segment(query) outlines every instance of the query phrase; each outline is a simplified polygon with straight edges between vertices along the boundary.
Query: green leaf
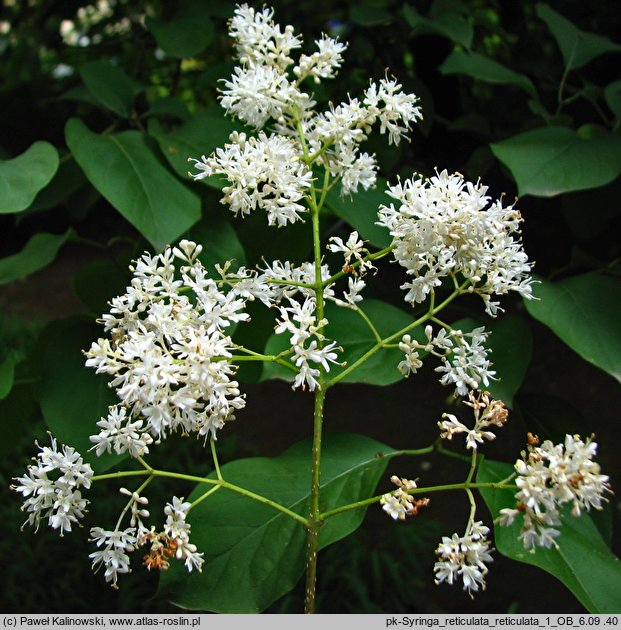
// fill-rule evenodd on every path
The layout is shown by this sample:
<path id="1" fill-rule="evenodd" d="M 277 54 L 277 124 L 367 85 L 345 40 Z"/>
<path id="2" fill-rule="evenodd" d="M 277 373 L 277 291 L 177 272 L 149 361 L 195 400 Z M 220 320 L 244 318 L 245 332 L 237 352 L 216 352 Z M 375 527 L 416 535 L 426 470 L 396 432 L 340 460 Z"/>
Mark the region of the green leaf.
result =
<path id="1" fill-rule="evenodd" d="M 587 424 L 580 412 L 565 399 L 545 393 L 533 392 L 519 394 L 516 398 L 515 412 L 519 414 L 524 425 L 525 431 L 529 431 L 537 435 L 543 440 L 549 439 L 556 443 L 563 441 L 566 434 L 585 434 L 587 430 Z"/>
<path id="2" fill-rule="evenodd" d="M 69 119 L 65 130 L 67 143 L 87 177 L 98 191 L 156 248 L 160 248 L 174 241 L 200 218 L 200 199 L 175 178 L 161 163 L 156 156 L 147 135 L 137 131 L 128 131 L 116 134 L 104 135 L 93 134 L 79 119 Z"/>
<path id="3" fill-rule="evenodd" d="M 621 281 L 608 276 L 589 273 L 553 283 L 546 280 L 535 286 L 534 294 L 539 300 L 526 301 L 527 310 L 535 318 L 547 326 L 565 343 L 586 360 L 607 372 L 621 382 L 621 331 L 618 315 L 621 310 Z"/>
<path id="4" fill-rule="evenodd" d="M 96 471 L 103 471 L 126 458 L 120 455 L 104 453 L 100 458 L 88 450 L 93 446 L 88 437 L 98 432 L 97 422 L 107 415 L 108 406 L 118 402 L 113 392 L 107 385 L 107 379 L 102 375 L 97 375 L 93 369 L 85 367 L 85 361 L 82 351 L 88 348 L 102 331 L 91 323 L 77 318 L 72 318 L 52 327 L 49 332 L 50 336 L 42 358 L 43 379 L 40 404 L 44 419 L 52 434 L 63 443 L 75 448 Z"/>
<path id="5" fill-rule="evenodd" d="M 552 126 L 528 131 L 490 145 L 495 156 L 508 167 L 517 183 L 519 194 L 546 197 L 551 197 L 567 192 L 592 188 L 604 185 L 616 178 L 621 172 L 621 136 L 614 134 L 594 125 L 586 125 L 576 131 L 564 127 Z"/>
<path id="6" fill-rule="evenodd" d="M 532 97 L 537 99 L 537 92 L 533 83 L 527 76 L 512 70 L 490 58 L 475 52 L 466 52 L 454 50 L 439 67 L 440 72 L 445 75 L 456 74 L 463 74 L 488 83 L 506 85 L 513 85 L 523 90 Z"/>
<path id="7" fill-rule="evenodd" d="M 33 202 L 28 209 L 29 212 L 33 212 L 53 208 L 62 204 L 67 201 L 65 205 L 69 205 L 68 201 L 71 196 L 84 185 L 87 185 L 87 181 L 82 171 L 77 164 L 74 159 L 68 159 L 61 162 L 56 173 L 48 185 L 39 192 Z"/>
<path id="8" fill-rule="evenodd" d="M 474 31 L 466 16 L 460 9 L 458 3 L 441 3 L 435 2 L 430 11 L 430 18 L 426 18 L 417 13 L 412 6 L 405 3 L 402 10 L 405 20 L 412 29 L 414 36 L 429 34 L 439 35 L 461 45 L 467 49 L 471 47 Z"/>
<path id="9" fill-rule="evenodd" d="M 329 302 L 325 312 L 329 323 L 325 330 L 326 338 L 335 340 L 343 349 L 338 360 L 347 362 L 345 367 L 333 366 L 329 376 L 334 377 L 376 345 L 376 339 L 370 328 L 361 315 L 349 308 L 341 308 Z M 403 360 L 403 353 L 397 348 L 384 348 L 375 353 L 372 357 L 344 378 L 343 382 L 365 383 L 376 385 L 389 385 L 405 378 L 396 366 Z M 363 311 L 375 326 L 382 337 L 386 337 L 398 331 L 414 321 L 414 316 L 388 303 L 377 300 L 368 299 L 363 302 Z M 280 378 L 291 381 L 294 376 L 293 372 L 275 363 L 265 363 L 261 380 Z M 268 339 L 265 354 L 278 354 L 289 346 L 288 335 L 273 335 Z M 422 330 L 418 327 L 417 332 L 424 337 Z"/>
<path id="10" fill-rule="evenodd" d="M 491 333 L 489 340 L 489 345 L 493 367 L 499 380 L 490 382 L 490 386 L 487 388 L 495 399 L 502 400 L 508 408 L 513 408 L 513 398 L 524 380 L 532 354 L 532 337 L 529 325 L 521 316 L 510 314 L 493 321 L 487 328 Z"/>
<path id="11" fill-rule="evenodd" d="M 613 113 L 617 119 L 621 119 L 621 80 L 610 83 L 604 90 L 604 97 L 609 108 Z"/>
<path id="12" fill-rule="evenodd" d="M 34 234 L 19 253 L 0 259 L 0 285 L 5 284 L 24 278 L 48 265 L 56 256 L 61 246 L 76 233 L 70 228 L 63 235 L 57 235 L 46 233 Z"/>
<path id="13" fill-rule="evenodd" d="M 352 195 L 346 196 L 340 194 L 340 185 L 333 188 L 327 195 L 326 204 L 336 215 L 349 223 L 353 228 L 357 230 L 362 238 L 379 248 L 383 248 L 391 244 L 392 238 L 385 227 L 377 225 L 379 208 L 380 204 L 389 205 L 393 200 L 385 192 L 387 185 L 386 181 L 378 177 L 375 188 Z"/>
<path id="14" fill-rule="evenodd" d="M 533 553 L 526 551 L 518 537 L 521 524 L 517 521 L 510 527 L 495 526 L 495 544 L 498 551 L 509 558 L 539 567 L 559 579 L 591 613 L 617 613 L 621 611 L 621 562 L 611 552 L 602 538 L 588 513 L 584 513 L 577 519 L 567 513 L 560 528 L 561 534 L 557 539 L 558 548 L 547 549 L 539 548 Z M 510 464 L 486 460 L 481 463 L 477 477 L 477 482 L 495 482 L 505 478 L 514 470 Z M 515 507 L 514 494 L 509 490 L 480 490 L 494 519 L 502 508 Z"/>
<path id="15" fill-rule="evenodd" d="M 205 556 L 205 563 L 202 573 L 189 575 L 178 563 L 161 576 L 160 590 L 167 599 L 185 608 L 207 610 L 224 613 L 257 613 L 293 588 L 304 571 L 305 531 L 300 523 L 272 508 L 222 488 L 191 511 L 189 519 L 192 525 L 192 541 Z M 371 496 L 390 458 L 378 454 L 390 455 L 392 449 L 367 437 L 353 434 L 325 435 L 322 451 L 321 503 L 324 511 Z M 242 459 L 226 464 L 221 468 L 224 479 L 273 500 L 301 515 L 306 515 L 309 498 L 311 443 L 306 441 L 295 445 L 278 457 Z M 366 508 L 348 511 L 329 519 L 321 531 L 320 544 L 322 548 L 346 536 L 360 526 Z M 209 488 L 202 484 L 190 495 L 189 500 L 195 500 Z"/>
<path id="16" fill-rule="evenodd" d="M 621 46 L 600 35 L 579 30 L 573 23 L 546 4 L 540 3 L 536 5 L 536 13 L 546 24 L 557 42 L 562 54 L 566 69 L 573 70 L 581 67 L 602 54 L 621 51 Z"/>
<path id="17" fill-rule="evenodd" d="M 14 381 L 15 361 L 13 357 L 7 357 L 0 365 L 0 400 L 6 398 L 11 391 Z"/>
<path id="18" fill-rule="evenodd" d="M 87 63 L 79 68 L 80 76 L 89 91 L 101 105 L 122 117 L 130 117 L 132 110 L 133 102 L 136 96 L 144 89 L 142 85 L 129 76 L 120 68 L 105 59 L 101 59 Z"/>
<path id="19" fill-rule="evenodd" d="M 243 127 L 238 123 L 225 117 L 224 112 L 220 107 L 211 107 L 203 110 L 191 117 L 188 121 L 168 132 L 163 127 L 157 120 L 150 121 L 148 129 L 150 134 L 158 141 L 161 151 L 176 172 L 185 179 L 189 179 L 188 172 L 193 169 L 187 159 L 192 158 L 199 159 L 203 155 L 208 155 L 229 141 L 230 134 L 234 131 L 242 131 Z M 200 181 L 213 188 L 222 189 L 222 180 L 217 177 L 209 177 Z"/>
<path id="20" fill-rule="evenodd" d="M 153 35 L 159 47 L 169 56 L 181 59 L 193 56 L 205 49 L 212 41 L 215 30 L 214 25 L 210 17 L 209 3 L 202 2 L 198 0 L 185 0 L 179 7 L 176 13 L 172 16 L 153 18 L 147 17 L 145 22 L 147 27 Z"/>
<path id="21" fill-rule="evenodd" d="M 58 169 L 59 161 L 58 151 L 50 144 L 39 140 L 23 153 L 13 159 L 0 161 L 0 214 L 21 212 L 30 206 L 39 191 L 49 183 Z"/>

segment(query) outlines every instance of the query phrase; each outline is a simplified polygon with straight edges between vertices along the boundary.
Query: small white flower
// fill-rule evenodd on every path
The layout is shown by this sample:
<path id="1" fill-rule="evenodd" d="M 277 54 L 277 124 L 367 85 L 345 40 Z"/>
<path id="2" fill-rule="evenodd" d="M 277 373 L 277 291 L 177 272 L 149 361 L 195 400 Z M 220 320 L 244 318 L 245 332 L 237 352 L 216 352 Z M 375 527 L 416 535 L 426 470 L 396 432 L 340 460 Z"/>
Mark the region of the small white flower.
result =
<path id="1" fill-rule="evenodd" d="M 109 531 L 96 526 L 90 530 L 91 541 L 95 542 L 97 547 L 104 548 L 88 555 L 92 560 L 93 571 L 97 572 L 102 565 L 105 569 L 104 576 L 106 581 L 114 588 L 118 588 L 117 583 L 119 574 L 125 574 L 131 572 L 129 553 L 135 550 L 137 541 L 136 531 L 133 527 L 122 530 Z"/>
<path id="2" fill-rule="evenodd" d="M 436 585 L 446 581 L 450 586 L 462 579 L 464 589 L 472 597 L 474 592 L 485 589 L 485 578 L 488 572 L 486 564 L 492 562 L 490 543 L 487 537 L 490 529 L 478 520 L 469 527 L 464 536 L 459 536 L 456 532 L 451 538 L 443 537 L 436 551 L 438 559 L 434 567 Z"/>
<path id="3" fill-rule="evenodd" d="M 485 440 L 495 440 L 495 434 L 488 430 L 492 426 L 502 427 L 506 421 L 508 414 L 503 402 L 498 400 L 491 400 L 488 392 L 476 393 L 469 391 L 469 402 L 464 403 L 474 409 L 475 424 L 472 429 L 463 424 L 452 414 L 445 413 L 442 417 L 447 419 L 437 423 L 441 431 L 440 438 L 451 440 L 454 434 L 466 433 L 466 447 L 477 451 L 477 445 Z"/>
<path id="4" fill-rule="evenodd" d="M 560 510 L 563 505 L 570 503 L 572 516 L 579 516 L 582 510 L 601 509 L 606 493 L 611 492 L 608 476 L 601 474 L 599 465 L 593 461 L 598 445 L 589 438 L 584 443 L 578 435 L 568 435 L 563 444 L 553 444 L 549 439 L 539 446 L 531 444 L 528 451 L 514 464 L 517 475 L 515 482 L 519 489 L 515 496 L 517 509 L 507 508 L 501 510 L 499 521 L 500 525 L 511 525 L 522 513 L 523 521 L 519 537 L 526 548 L 556 546 L 555 538 L 561 534 L 557 528 L 561 523 Z"/>
<path id="5" fill-rule="evenodd" d="M 34 464 L 29 465 L 25 476 L 13 479 L 18 483 L 11 485 L 11 489 L 21 494 L 25 499 L 21 509 L 29 514 L 25 523 L 35 526 L 38 531 L 41 519 L 47 519 L 51 528 L 60 530 L 60 535 L 72 531 L 72 524 L 77 523 L 85 514 L 88 501 L 82 497 L 80 488 L 90 488 L 93 471 L 90 465 L 85 463 L 79 453 L 69 446 L 61 445 L 61 451 L 58 447 L 57 440 L 50 435 L 51 446 L 39 447 L 39 452 Z"/>

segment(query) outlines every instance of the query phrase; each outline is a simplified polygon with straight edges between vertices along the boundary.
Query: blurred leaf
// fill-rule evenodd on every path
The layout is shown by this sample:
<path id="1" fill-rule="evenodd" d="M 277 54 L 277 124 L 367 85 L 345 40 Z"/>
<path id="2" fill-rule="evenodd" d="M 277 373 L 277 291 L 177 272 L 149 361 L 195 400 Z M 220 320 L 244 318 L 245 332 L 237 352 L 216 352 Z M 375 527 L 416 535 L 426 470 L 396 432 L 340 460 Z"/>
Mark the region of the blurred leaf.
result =
<path id="1" fill-rule="evenodd" d="M 563 441 L 566 434 L 584 434 L 587 430 L 587 424 L 580 412 L 565 399 L 545 393 L 535 392 L 521 392 L 516 397 L 514 411 L 519 413 L 524 424 L 525 430 L 536 434 L 543 440 L 549 439 L 556 443 Z"/>
<path id="2" fill-rule="evenodd" d="M 68 240 L 76 234 L 71 228 L 61 235 L 45 233 L 34 234 L 21 251 L 16 254 L 0 259 L 0 285 L 5 284 L 24 278 L 48 265 L 56 256 L 61 246 Z"/>
<path id="3" fill-rule="evenodd" d="M 229 141 L 230 134 L 234 131 L 242 131 L 243 127 L 238 123 L 226 118 L 221 107 L 210 107 L 202 110 L 184 123 L 168 132 L 163 127 L 157 120 L 151 120 L 148 129 L 150 134 L 158 141 L 161 151 L 178 175 L 189 180 L 188 172 L 192 170 L 192 165 L 188 162 L 189 158 L 199 159 L 203 155 L 208 155 Z M 213 188 L 222 189 L 222 180 L 217 177 L 209 177 L 200 181 Z"/>
<path id="4" fill-rule="evenodd" d="M 49 183 L 58 169 L 59 161 L 58 152 L 50 143 L 39 141 L 33 144 L 22 154 L 12 159 L 0 162 L 0 214 L 21 212 L 30 206 L 39 191 Z"/>
<path id="5" fill-rule="evenodd" d="M 160 577 L 160 593 L 172 602 L 185 608 L 227 613 L 259 613 L 279 597 L 292 589 L 304 571 L 305 561 L 305 531 L 301 524 L 272 508 L 223 488 L 193 509 L 189 519 L 192 525 L 192 541 L 205 556 L 205 567 L 201 574 L 191 575 L 176 563 Z M 393 449 L 364 436 L 353 434 L 325 435 L 322 452 L 321 500 L 324 511 L 371 496 L 390 457 L 379 457 L 378 452 L 389 456 Z M 232 461 L 221 468 L 224 479 L 275 501 L 301 515 L 306 515 L 309 496 L 311 443 L 306 441 L 296 444 L 276 458 L 255 458 Z M 320 547 L 324 547 L 346 536 L 360 526 L 366 509 L 362 508 L 343 513 L 328 520 L 321 532 Z M 202 495 L 208 487 L 201 485 L 189 496 L 190 502 Z"/>
<path id="6" fill-rule="evenodd" d="M 73 118 L 68 121 L 65 132 L 67 142 L 77 161 L 95 188 L 156 248 L 160 248 L 174 241 L 200 218 L 200 199 L 175 178 L 158 160 L 146 134 L 136 131 L 129 131 L 108 135 L 98 135 L 91 132 L 80 120 Z"/>
<path id="7" fill-rule="evenodd" d="M 98 314 L 108 311 L 108 303 L 113 297 L 123 294 L 130 281 L 130 272 L 109 260 L 96 260 L 81 266 L 74 279 L 74 285 L 78 296 L 91 312 Z"/>
<path id="8" fill-rule="evenodd" d="M 147 113 L 148 116 L 169 116 L 184 121 L 190 117 L 190 114 L 185 103 L 180 98 L 170 96 L 172 97 L 160 98 L 152 103 Z"/>
<path id="9" fill-rule="evenodd" d="M 533 553 L 525 549 L 518 537 L 521 525 L 519 518 L 511 527 L 494 526 L 496 547 L 499 552 L 512 559 L 539 567 L 559 579 L 591 613 L 617 613 L 621 608 L 621 562 L 611 552 L 600 535 L 589 514 L 585 512 L 578 518 L 571 517 L 567 511 L 560 527 L 561 534 L 556 540 L 558 547 L 549 549 L 539 548 Z M 512 490 L 480 490 L 483 497 L 494 518 L 498 516 L 501 508 L 515 508 L 515 499 Z M 476 482 L 495 482 L 505 478 L 514 470 L 512 465 L 484 459 L 479 468 Z"/>
<path id="10" fill-rule="evenodd" d="M 509 168 L 518 186 L 518 194 L 546 197 L 551 197 L 567 192 L 592 188 L 604 185 L 616 178 L 621 172 L 621 136 L 609 132 L 595 125 L 586 125 L 575 131 L 564 127 L 552 126 L 528 131 L 490 145 L 495 156 Z"/>
<path id="11" fill-rule="evenodd" d="M 356 5 L 350 8 L 349 15 L 352 22 L 362 26 L 374 26 L 387 23 L 392 21 L 393 17 L 389 12 L 381 8 L 363 5 Z"/>
<path id="12" fill-rule="evenodd" d="M 39 192 L 33 202 L 28 209 L 29 212 L 33 212 L 53 208 L 65 201 L 82 186 L 87 183 L 86 178 L 74 159 L 66 159 L 60 163 L 58 170 L 48 185 Z"/>
<path id="13" fill-rule="evenodd" d="M 82 65 L 79 69 L 80 75 L 85 85 L 101 105 L 122 117 L 127 117 L 131 115 L 134 98 L 144 89 L 142 85 L 129 76 L 120 68 L 114 65 L 109 60 L 101 59 Z"/>
<path id="14" fill-rule="evenodd" d="M 359 233 L 362 238 L 378 248 L 386 247 L 392 242 L 392 238 L 387 228 L 377 225 L 379 208 L 380 204 L 389 205 L 393 200 L 385 192 L 388 183 L 378 176 L 375 188 L 352 195 L 341 195 L 339 185 L 329 191 L 326 198 L 326 205 L 338 216 L 346 221 Z"/>
<path id="15" fill-rule="evenodd" d="M 15 366 L 15 362 L 13 357 L 7 357 L 0 365 L 0 400 L 5 399 L 10 392 L 13 386 Z"/>
<path id="16" fill-rule="evenodd" d="M 0 455 L 7 456 L 14 452 L 17 444 L 26 433 L 32 436 L 32 426 L 29 421 L 38 410 L 34 388 L 31 383 L 14 385 L 8 395 L 0 400 L 0 428 L 4 437 L 0 442 Z"/>
<path id="17" fill-rule="evenodd" d="M 621 382 L 621 331 L 618 315 L 621 310 L 621 281 L 608 276 L 589 273 L 564 280 L 555 283 L 542 279 L 540 284 L 535 285 L 534 293 L 538 300 L 529 300 L 525 301 L 528 312 L 535 318 L 545 324 L 565 343 L 586 360 L 607 372 Z"/>
<path id="18" fill-rule="evenodd" d="M 52 434 L 65 444 L 73 447 L 100 473 L 126 457 L 113 454 L 104 453 L 101 457 L 97 457 L 94 452 L 88 450 L 93 446 L 88 437 L 98 432 L 97 422 L 107 415 L 108 406 L 117 402 L 115 395 L 107 385 L 107 379 L 84 365 L 85 361 L 82 351 L 89 348 L 101 331 L 91 323 L 77 318 L 71 318 L 51 327 L 48 333 L 50 337 L 42 358 L 43 379 L 40 404 L 44 419 Z"/>
<path id="19" fill-rule="evenodd" d="M 214 25 L 210 17 L 209 3 L 202 2 L 198 0 L 186 0 L 180 4 L 175 14 L 169 17 L 161 16 L 157 18 L 146 17 L 145 25 L 152 33 L 159 47 L 169 56 L 180 59 L 190 57 L 202 51 L 211 43 L 215 30 Z"/>
<path id="20" fill-rule="evenodd" d="M 456 74 L 463 74 L 488 83 L 506 85 L 513 85 L 525 91 L 532 97 L 537 99 L 537 92 L 533 83 L 527 76 L 512 70 L 490 58 L 475 52 L 468 52 L 454 50 L 439 67 L 440 72 L 445 75 Z"/>
<path id="21" fill-rule="evenodd" d="M 361 357 L 376 344 L 376 339 L 364 319 L 356 312 L 348 308 L 342 308 L 330 303 L 326 305 L 326 317 L 329 323 L 325 330 L 326 338 L 335 340 L 344 350 L 339 356 L 339 361 L 346 361 L 346 367 L 331 366 L 330 378 L 337 375 Z M 378 385 L 389 385 L 405 378 L 396 366 L 403 360 L 403 353 L 397 348 L 383 348 L 374 354 L 370 359 L 344 378 L 343 382 L 351 382 Z M 362 307 L 364 312 L 374 325 L 382 337 L 386 337 L 398 331 L 414 321 L 414 316 L 388 303 L 372 299 L 365 299 Z M 261 380 L 280 378 L 287 380 L 293 380 L 295 373 L 275 363 L 265 363 Z M 266 354 L 278 354 L 289 346 L 289 336 L 273 334 L 268 341 L 265 350 Z M 418 328 L 415 332 L 424 337 L 422 330 Z"/>
<path id="22" fill-rule="evenodd" d="M 609 108 L 614 114 L 617 119 L 621 119 L 621 80 L 610 83 L 604 90 L 604 97 Z"/>
<path id="23" fill-rule="evenodd" d="M 430 11 L 430 18 L 422 17 L 410 4 L 404 4 L 402 9 L 405 20 L 412 29 L 414 35 L 433 34 L 442 36 L 469 49 L 471 47 L 474 31 L 466 16 L 461 12 L 459 4 L 435 2 Z"/>
<path id="24" fill-rule="evenodd" d="M 621 52 L 621 46 L 600 35 L 579 30 L 575 25 L 566 18 L 544 3 L 537 3 L 536 8 L 537 14 L 546 24 L 557 42 L 562 54 L 565 66 L 570 71 L 581 67 L 600 55 L 610 52 Z"/>

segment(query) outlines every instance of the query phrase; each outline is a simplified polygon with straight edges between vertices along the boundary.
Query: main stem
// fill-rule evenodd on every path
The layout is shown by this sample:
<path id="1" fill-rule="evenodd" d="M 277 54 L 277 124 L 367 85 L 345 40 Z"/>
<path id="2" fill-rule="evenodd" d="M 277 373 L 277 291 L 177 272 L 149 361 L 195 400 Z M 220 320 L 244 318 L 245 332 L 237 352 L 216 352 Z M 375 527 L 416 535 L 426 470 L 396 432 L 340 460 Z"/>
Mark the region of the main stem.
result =
<path id="1" fill-rule="evenodd" d="M 319 535 L 322 524 L 320 505 L 320 474 L 322 430 L 324 404 L 326 391 L 325 384 L 326 380 L 324 369 L 320 366 L 319 385 L 315 391 L 315 397 L 313 421 L 313 438 L 311 472 L 311 484 L 310 501 L 307 528 L 307 547 L 305 609 L 305 613 L 310 614 L 315 612 L 316 577 L 317 569 L 317 556 L 319 544 Z M 317 321 L 321 322 L 324 317 L 324 301 L 321 268 L 321 250 L 319 216 L 320 207 L 317 202 L 316 193 L 313 184 L 309 201 L 312 220 L 314 261 L 315 271 L 315 290 Z M 321 335 L 318 343 L 322 345 Z"/>

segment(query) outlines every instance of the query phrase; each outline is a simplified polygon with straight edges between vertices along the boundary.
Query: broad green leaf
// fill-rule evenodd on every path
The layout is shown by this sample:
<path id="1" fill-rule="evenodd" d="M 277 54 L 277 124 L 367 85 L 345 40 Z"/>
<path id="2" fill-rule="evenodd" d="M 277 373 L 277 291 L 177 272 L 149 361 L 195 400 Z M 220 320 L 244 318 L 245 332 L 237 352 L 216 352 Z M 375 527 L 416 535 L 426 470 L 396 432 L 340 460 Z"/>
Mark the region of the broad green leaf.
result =
<path id="1" fill-rule="evenodd" d="M 15 361 L 13 357 L 9 357 L 0 363 L 0 400 L 4 399 L 10 392 L 13 386 L 15 367 Z"/>
<path id="2" fill-rule="evenodd" d="M 185 608 L 227 613 L 257 613 L 294 587 L 304 571 L 305 530 L 300 523 L 272 508 L 222 488 L 191 511 L 189 520 L 192 525 L 192 541 L 206 556 L 202 573 L 189 575 L 178 562 L 163 574 L 160 583 L 160 593 L 174 603 Z M 392 449 L 367 437 L 353 434 L 325 435 L 322 451 L 321 508 L 327 510 L 372 496 L 376 486 L 387 465 Z M 221 469 L 224 479 L 273 500 L 301 515 L 306 515 L 309 497 L 311 444 L 306 441 L 295 445 L 278 457 L 242 459 L 226 464 Z M 326 521 L 320 537 L 320 547 L 324 547 L 346 536 L 359 527 L 364 516 L 365 508 L 345 512 Z M 199 484 L 188 500 L 195 500 L 209 488 Z"/>
<path id="3" fill-rule="evenodd" d="M 381 178 L 377 178 L 376 186 L 372 189 L 352 195 L 341 195 L 339 184 L 329 192 L 326 199 L 326 204 L 335 214 L 349 223 L 353 228 L 357 230 L 362 238 L 379 248 L 387 247 L 393 240 L 387 228 L 377 225 L 379 208 L 381 204 L 388 205 L 393 201 L 385 192 L 388 183 Z"/>
<path id="4" fill-rule="evenodd" d="M 210 17 L 209 3 L 202 2 L 198 0 L 185 0 L 179 7 L 176 13 L 171 16 L 160 16 L 156 18 L 146 17 L 146 25 L 153 35 L 160 48 L 170 57 L 185 58 L 195 55 L 203 50 L 211 43 L 215 30 L 214 25 Z"/>
<path id="5" fill-rule="evenodd" d="M 487 388 L 495 399 L 502 400 L 509 408 L 513 408 L 513 400 L 525 377 L 532 353 L 532 337 L 529 325 L 523 318 L 516 315 L 511 314 L 506 316 L 501 316 L 486 327 L 491 333 L 489 340 L 489 346 L 491 350 L 491 358 L 498 380 L 491 382 L 489 387 Z"/>
<path id="6" fill-rule="evenodd" d="M 34 234 L 21 251 L 16 254 L 0 259 L 0 285 L 5 284 L 24 278 L 48 265 L 56 256 L 61 246 L 74 235 L 74 231 L 70 228 L 64 234 L 58 235 L 46 233 Z"/>
<path id="7" fill-rule="evenodd" d="M 58 169 L 59 161 L 58 151 L 50 144 L 39 140 L 22 154 L 12 159 L 0 161 L 0 214 L 21 212 L 30 206 L 39 191 L 49 183 Z"/>
<path id="8" fill-rule="evenodd" d="M 468 52 L 454 50 L 439 67 L 440 72 L 445 75 L 454 74 L 463 74 L 488 83 L 506 85 L 513 85 L 523 90 L 531 96 L 537 99 L 537 93 L 534 85 L 528 77 L 512 70 L 490 58 L 475 52 Z"/>
<path id="9" fill-rule="evenodd" d="M 101 105 L 122 117 L 127 117 L 131 115 L 134 98 L 144 89 L 142 85 L 129 76 L 120 68 L 105 59 L 101 59 L 87 63 L 79 68 L 80 75 L 87 88 Z"/>
<path id="10" fill-rule="evenodd" d="M 519 194 L 546 197 L 551 197 L 567 192 L 592 188 L 604 185 L 616 178 L 621 172 L 621 136 L 614 134 L 594 125 L 586 125 L 576 131 L 564 127 L 552 126 L 528 131 L 490 145 L 495 156 L 508 167 L 517 183 Z"/>
<path id="11" fill-rule="evenodd" d="M 604 90 L 604 97 L 609 108 L 614 114 L 617 119 L 621 119 L 621 80 L 610 83 Z"/>
<path id="12" fill-rule="evenodd" d="M 339 354 L 339 361 L 347 362 L 345 367 L 332 366 L 329 377 L 337 375 L 360 358 L 376 345 L 376 339 L 371 329 L 361 315 L 349 308 L 341 308 L 331 303 L 326 306 L 326 317 L 329 323 L 325 330 L 327 338 L 336 341 L 339 346 L 343 347 L 343 352 Z M 389 385 L 404 378 L 397 366 L 403 359 L 403 353 L 397 348 L 383 349 L 378 351 L 364 363 L 344 378 L 342 382 L 352 382 L 379 385 Z M 368 299 L 363 302 L 362 308 L 383 338 L 395 333 L 414 321 L 413 315 L 388 303 L 377 300 Z M 274 363 L 265 363 L 262 380 L 277 378 L 292 380 L 295 374 L 286 368 Z M 279 335 L 273 334 L 267 342 L 265 353 L 270 354 L 277 354 L 288 347 L 289 339 L 287 335 Z M 422 331 L 418 327 L 417 332 L 422 335 Z M 392 343 L 398 343 L 399 339 Z"/>
<path id="13" fill-rule="evenodd" d="M 69 119 L 66 128 L 66 140 L 78 163 L 96 189 L 156 248 L 160 248 L 174 241 L 200 218 L 200 201 L 197 195 L 190 191 L 169 172 L 158 159 L 147 135 L 137 131 L 128 131 L 116 134 L 100 135 L 93 133 L 78 119 Z"/>
<path id="14" fill-rule="evenodd" d="M 148 129 L 150 134 L 158 141 L 161 151 L 178 175 L 189 180 L 188 172 L 192 170 L 192 165 L 188 162 L 189 158 L 200 159 L 202 155 L 208 155 L 229 141 L 230 134 L 234 131 L 240 131 L 244 128 L 240 124 L 225 117 L 224 112 L 220 107 L 211 107 L 203 110 L 193 116 L 186 122 L 168 132 L 163 127 L 159 121 L 151 120 Z M 217 177 L 209 177 L 200 181 L 213 188 L 222 189 L 222 180 Z"/>
<path id="15" fill-rule="evenodd" d="M 581 67 L 602 54 L 621 51 L 621 46 L 600 35 L 579 30 L 573 23 L 546 4 L 540 3 L 536 5 L 536 13 L 546 24 L 557 42 L 562 54 L 565 65 L 568 70 L 573 70 Z"/>
<path id="16" fill-rule="evenodd" d="M 439 3 L 434 3 L 430 12 L 430 18 L 423 17 L 410 5 L 404 3 L 403 14 L 414 35 L 433 34 L 445 37 L 459 44 L 470 50 L 474 33 L 473 28 L 464 14 L 455 7 L 451 7 L 447 2 L 444 7 Z M 433 7 L 438 4 L 437 8 Z"/>
<path id="17" fill-rule="evenodd" d="M 106 417 L 108 406 L 118 402 L 113 392 L 107 385 L 107 378 L 102 375 L 97 375 L 93 369 L 85 367 L 85 359 L 83 353 L 101 333 L 100 329 L 91 323 L 77 318 L 72 318 L 52 327 L 49 332 L 50 337 L 42 358 L 42 387 L 40 404 L 44 419 L 51 432 L 61 442 L 75 448 L 96 471 L 102 471 L 123 460 L 123 456 L 105 453 L 99 458 L 90 449 L 93 445 L 89 439 L 90 435 L 98 433 L 99 429 L 96 425 L 101 417 Z"/>
<path id="18" fill-rule="evenodd" d="M 589 273 L 553 283 L 546 280 L 535 286 L 534 293 L 538 300 L 525 301 L 527 309 L 532 316 L 547 326 L 565 343 L 586 360 L 607 372 L 621 382 L 621 329 L 618 315 L 621 310 L 621 281 L 608 276 Z"/>
<path id="19" fill-rule="evenodd" d="M 498 551 L 509 558 L 539 567 L 559 579 L 591 613 L 617 613 L 621 611 L 621 562 L 611 552 L 600 535 L 589 514 L 585 512 L 578 518 L 571 517 L 567 512 L 560 528 L 561 535 L 556 539 L 559 548 L 545 549 L 539 548 L 533 553 L 524 549 L 518 537 L 520 526 L 519 519 L 510 527 L 495 526 L 495 545 Z M 498 516 L 501 509 L 515 506 L 514 494 L 509 490 L 481 490 L 482 495 L 494 518 Z M 477 482 L 494 482 L 505 478 L 514 470 L 510 464 L 486 460 L 481 463 L 477 477 Z"/>
<path id="20" fill-rule="evenodd" d="M 82 171 L 74 159 L 68 159 L 61 162 L 56 173 L 48 185 L 39 192 L 33 202 L 28 209 L 29 212 L 33 212 L 53 208 L 63 203 L 68 201 L 72 194 L 88 183 Z"/>

